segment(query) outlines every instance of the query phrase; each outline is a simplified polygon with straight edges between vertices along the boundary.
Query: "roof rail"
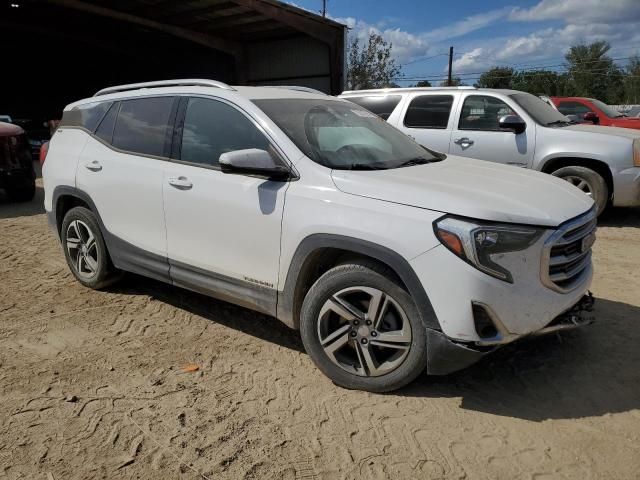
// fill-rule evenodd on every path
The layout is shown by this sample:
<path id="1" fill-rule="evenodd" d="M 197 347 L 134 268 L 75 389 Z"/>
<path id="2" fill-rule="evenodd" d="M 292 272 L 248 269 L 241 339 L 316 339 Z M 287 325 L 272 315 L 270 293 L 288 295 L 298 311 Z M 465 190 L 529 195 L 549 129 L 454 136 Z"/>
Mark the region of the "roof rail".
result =
<path id="1" fill-rule="evenodd" d="M 326 93 L 319 90 L 308 87 L 300 86 L 273 85 L 264 85 L 264 87 L 271 88 L 285 89 L 304 92 L 311 93 L 313 93 L 323 95 L 327 95 Z"/>
<path id="2" fill-rule="evenodd" d="M 95 93 L 93 97 L 119 92 L 148 88 L 155 88 L 175 86 L 205 86 L 218 88 L 235 91 L 235 89 L 225 83 L 213 80 L 203 79 L 175 79 L 173 80 L 166 80 L 128 84 L 104 88 Z"/>

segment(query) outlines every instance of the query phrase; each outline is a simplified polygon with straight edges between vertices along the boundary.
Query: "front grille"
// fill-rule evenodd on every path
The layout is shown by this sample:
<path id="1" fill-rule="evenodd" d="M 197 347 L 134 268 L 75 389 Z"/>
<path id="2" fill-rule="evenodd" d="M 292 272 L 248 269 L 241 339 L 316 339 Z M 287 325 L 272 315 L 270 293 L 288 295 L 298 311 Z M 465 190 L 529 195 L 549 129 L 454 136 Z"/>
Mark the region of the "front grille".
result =
<path id="1" fill-rule="evenodd" d="M 541 274 L 543 283 L 550 288 L 563 293 L 570 291 L 581 282 L 591 263 L 591 249 L 595 236 L 597 221 L 595 210 L 594 209 L 560 226 L 556 232 L 549 237 L 545 244 L 542 261 L 542 267 Z"/>

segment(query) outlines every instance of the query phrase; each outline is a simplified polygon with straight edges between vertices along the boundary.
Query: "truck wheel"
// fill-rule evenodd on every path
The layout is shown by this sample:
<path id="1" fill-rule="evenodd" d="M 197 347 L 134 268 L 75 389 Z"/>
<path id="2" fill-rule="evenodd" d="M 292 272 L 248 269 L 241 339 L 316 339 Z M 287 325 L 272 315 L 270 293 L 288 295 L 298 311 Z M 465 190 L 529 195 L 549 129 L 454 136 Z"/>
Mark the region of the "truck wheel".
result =
<path id="1" fill-rule="evenodd" d="M 427 359 L 426 331 L 413 300 L 405 290 L 392 280 L 393 274 L 385 275 L 385 269 L 362 262 L 353 261 L 330 269 L 318 279 L 306 295 L 301 309 L 300 328 L 303 343 L 308 354 L 320 370 L 337 384 L 345 388 L 379 392 L 385 392 L 397 389 L 413 381 L 426 367 Z"/>
<path id="2" fill-rule="evenodd" d="M 608 204 L 609 196 L 609 191 L 605 179 L 599 174 L 592 169 L 580 166 L 567 166 L 552 172 L 552 175 L 562 178 L 581 190 L 593 199 L 596 205 L 598 216 L 602 213 Z"/>
<path id="3" fill-rule="evenodd" d="M 30 201 L 34 198 L 36 189 L 35 184 L 35 180 L 33 182 L 23 186 L 19 187 L 7 187 L 6 193 L 10 200 L 18 202 L 25 202 Z"/>
<path id="4" fill-rule="evenodd" d="M 94 289 L 101 289 L 117 281 L 122 275 L 112 266 L 102 234 L 94 214 L 89 209 L 82 207 L 74 207 L 66 213 L 62 223 L 61 238 L 66 260 L 71 271 L 77 280 L 85 286 Z"/>

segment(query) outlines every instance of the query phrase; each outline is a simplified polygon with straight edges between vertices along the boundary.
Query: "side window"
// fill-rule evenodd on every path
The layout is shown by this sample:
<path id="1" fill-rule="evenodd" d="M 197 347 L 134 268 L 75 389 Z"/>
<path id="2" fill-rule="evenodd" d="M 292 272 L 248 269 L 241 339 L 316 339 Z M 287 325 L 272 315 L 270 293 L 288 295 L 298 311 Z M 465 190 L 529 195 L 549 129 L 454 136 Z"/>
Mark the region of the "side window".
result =
<path id="1" fill-rule="evenodd" d="M 100 123 L 95 133 L 100 138 L 106 142 L 110 144 L 112 143 L 113 134 L 115 123 L 116 118 L 118 111 L 119 106 L 119 102 L 115 102 L 111 107 Z"/>
<path id="2" fill-rule="evenodd" d="M 558 109 L 562 114 L 567 115 L 581 115 L 588 112 L 593 111 L 583 104 L 579 102 L 569 101 L 563 101 L 559 103 Z"/>
<path id="3" fill-rule="evenodd" d="M 405 114 L 404 123 L 405 127 L 418 128 L 425 128 L 444 129 L 447 127 L 450 113 L 453 101 L 453 96 L 449 95 L 424 95 L 413 98 Z"/>
<path id="4" fill-rule="evenodd" d="M 118 148 L 129 152 L 160 156 L 164 155 L 165 141 L 174 98 L 170 97 L 151 97 L 122 101 L 113 133 L 113 145 Z"/>
<path id="5" fill-rule="evenodd" d="M 186 109 L 180 153 L 180 160 L 204 165 L 217 166 L 220 155 L 226 152 L 251 148 L 268 150 L 270 146 L 268 140 L 246 116 L 231 106 L 219 101 L 202 98 L 190 98 Z"/>
<path id="6" fill-rule="evenodd" d="M 82 127 L 92 132 L 95 130 L 107 111 L 111 106 L 113 102 L 96 102 L 77 106 L 71 110 L 63 113 L 63 118 L 61 122 L 61 126 L 77 126 Z"/>
<path id="7" fill-rule="evenodd" d="M 401 95 L 387 95 L 385 96 L 349 97 L 345 99 L 359 105 L 382 118 L 386 121 L 393 112 L 396 107 L 399 103 L 402 97 Z"/>
<path id="8" fill-rule="evenodd" d="M 459 122 L 459 130 L 472 130 L 501 131 L 499 127 L 499 118 L 505 115 L 518 115 L 506 103 L 494 97 L 477 95 L 471 95 L 465 98 Z"/>

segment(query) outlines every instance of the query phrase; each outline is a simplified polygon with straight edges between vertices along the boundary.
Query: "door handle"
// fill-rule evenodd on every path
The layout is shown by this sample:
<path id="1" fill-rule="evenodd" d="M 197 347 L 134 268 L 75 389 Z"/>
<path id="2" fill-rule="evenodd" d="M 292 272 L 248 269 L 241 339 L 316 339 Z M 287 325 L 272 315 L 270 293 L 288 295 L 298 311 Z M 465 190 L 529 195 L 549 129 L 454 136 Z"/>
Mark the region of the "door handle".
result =
<path id="1" fill-rule="evenodd" d="M 467 137 L 464 137 L 456 139 L 455 138 L 454 142 L 464 148 L 467 148 L 475 143 L 475 142 Z"/>
<path id="2" fill-rule="evenodd" d="M 178 189 L 183 190 L 188 190 L 192 188 L 193 186 L 192 182 L 189 181 L 187 177 L 181 176 L 179 177 L 173 177 L 169 178 L 168 183 L 172 186 Z"/>
<path id="3" fill-rule="evenodd" d="M 102 167 L 100 163 L 96 160 L 93 161 L 85 163 L 85 168 L 91 171 L 96 172 L 101 171 Z"/>

